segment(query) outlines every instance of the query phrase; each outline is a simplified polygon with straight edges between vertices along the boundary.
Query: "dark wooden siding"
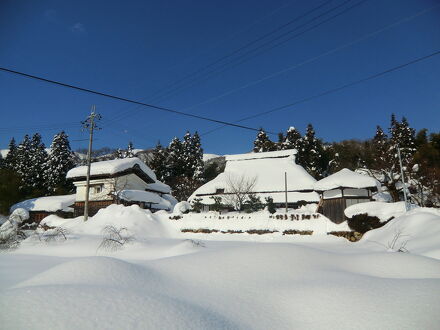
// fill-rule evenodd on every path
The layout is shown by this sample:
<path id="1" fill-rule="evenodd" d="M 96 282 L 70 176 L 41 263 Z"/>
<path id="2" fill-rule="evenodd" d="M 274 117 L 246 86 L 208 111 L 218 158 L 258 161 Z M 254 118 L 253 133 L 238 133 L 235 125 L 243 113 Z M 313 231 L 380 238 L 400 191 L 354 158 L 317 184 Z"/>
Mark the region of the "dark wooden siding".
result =
<path id="1" fill-rule="evenodd" d="M 336 198 L 334 199 L 327 199 L 322 201 L 319 212 L 321 213 L 332 221 L 337 224 L 342 223 L 345 219 L 344 211 L 345 207 L 345 200 L 342 198 Z"/>

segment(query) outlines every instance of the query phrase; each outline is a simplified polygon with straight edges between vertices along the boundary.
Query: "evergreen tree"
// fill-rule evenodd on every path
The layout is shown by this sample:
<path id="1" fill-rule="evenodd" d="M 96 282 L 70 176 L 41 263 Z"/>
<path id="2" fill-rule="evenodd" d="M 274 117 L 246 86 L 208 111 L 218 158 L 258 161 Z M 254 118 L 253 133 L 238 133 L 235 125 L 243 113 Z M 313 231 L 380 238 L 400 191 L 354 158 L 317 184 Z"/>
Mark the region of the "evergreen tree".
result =
<path id="1" fill-rule="evenodd" d="M 121 159 L 125 158 L 125 155 L 123 151 L 119 148 L 115 151 L 114 155 L 116 159 Z"/>
<path id="2" fill-rule="evenodd" d="M 16 143 L 14 138 L 12 138 L 9 144 L 9 150 L 7 156 L 5 157 L 3 167 L 12 170 L 16 170 L 17 160 L 17 148 Z"/>
<path id="3" fill-rule="evenodd" d="M 203 159 L 203 150 L 201 146 L 201 142 L 200 137 L 197 131 L 193 134 L 193 135 L 191 139 L 192 160 L 193 171 L 192 176 L 193 179 L 201 182 L 203 179 L 204 164 Z"/>
<path id="4" fill-rule="evenodd" d="M 374 154 L 373 157 L 374 161 L 376 165 L 375 166 L 376 168 L 383 167 L 386 163 L 390 161 L 389 152 L 389 147 L 390 149 L 388 138 L 381 127 L 377 125 L 376 133 L 373 139 Z"/>
<path id="5" fill-rule="evenodd" d="M 30 147 L 31 165 L 30 172 L 28 178 L 28 183 L 33 190 L 37 190 L 43 194 L 46 190 L 47 186 L 45 180 L 45 170 L 48 159 L 48 154 L 45 149 L 45 146 L 39 133 L 35 133 L 32 137 L 30 143 Z"/>
<path id="6" fill-rule="evenodd" d="M 315 137 L 315 132 L 312 125 L 308 124 L 307 128 L 306 133 L 302 139 L 297 142 L 298 144 L 297 163 L 303 166 L 310 174 L 316 178 L 321 178 L 325 171 L 325 161 L 323 158 L 323 147 L 322 142 Z"/>
<path id="7" fill-rule="evenodd" d="M 63 131 L 54 136 L 51 146 L 51 152 L 48 158 L 45 174 L 47 185 L 49 192 L 54 192 L 57 190 L 64 193 L 69 191 L 72 187 L 66 181 L 66 173 L 75 166 L 74 161 L 74 155 L 71 149 L 67 134 Z"/>
<path id="8" fill-rule="evenodd" d="M 133 143 L 130 141 L 128 145 L 127 150 L 125 156 L 125 158 L 131 158 L 135 157 L 134 152 Z"/>
<path id="9" fill-rule="evenodd" d="M 194 172 L 194 159 L 192 141 L 192 137 L 189 131 L 187 131 L 184 136 L 183 138 L 182 147 L 182 153 L 181 158 L 182 156 L 184 166 L 182 174 L 187 177 L 192 177 L 192 176 Z"/>
<path id="10" fill-rule="evenodd" d="M 183 175 L 186 167 L 183 149 L 183 145 L 179 138 L 174 137 L 170 143 L 168 147 L 168 155 L 167 159 L 168 175 L 169 178 L 175 178 Z"/>
<path id="11" fill-rule="evenodd" d="M 291 127 L 286 131 L 286 136 L 283 143 L 283 150 L 294 149 L 299 149 L 301 141 L 301 135 L 295 127 Z"/>
<path id="12" fill-rule="evenodd" d="M 391 140 L 393 148 L 399 147 L 403 163 L 407 166 L 412 163 L 412 157 L 416 151 L 415 136 L 415 130 L 409 126 L 407 119 L 403 117 L 401 122 L 397 122 L 392 126 L 393 128 L 391 132 Z"/>
<path id="13" fill-rule="evenodd" d="M 153 151 L 151 160 L 149 161 L 148 166 L 155 172 L 156 176 L 159 180 L 164 182 L 167 181 L 168 176 L 167 161 L 167 149 L 164 149 L 160 142 L 158 142 L 154 150 Z"/>
<path id="14" fill-rule="evenodd" d="M 16 171 L 22 181 L 20 187 L 21 190 L 25 190 L 31 186 L 31 180 L 30 176 L 32 163 L 31 165 L 31 145 L 29 135 L 26 134 L 21 142 L 17 148 L 16 157 Z"/>
<path id="15" fill-rule="evenodd" d="M 271 141 L 266 133 L 263 129 L 260 129 L 255 140 L 254 141 L 254 145 L 253 152 L 264 152 L 277 150 L 275 144 Z"/>

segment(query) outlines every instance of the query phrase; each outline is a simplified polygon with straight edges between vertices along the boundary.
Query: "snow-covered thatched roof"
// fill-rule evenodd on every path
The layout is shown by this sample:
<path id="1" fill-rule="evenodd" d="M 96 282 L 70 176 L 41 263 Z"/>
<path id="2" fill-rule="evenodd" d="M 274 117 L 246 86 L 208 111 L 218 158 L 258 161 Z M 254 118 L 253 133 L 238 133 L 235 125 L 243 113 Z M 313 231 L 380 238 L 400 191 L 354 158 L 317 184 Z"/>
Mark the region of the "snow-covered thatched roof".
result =
<path id="1" fill-rule="evenodd" d="M 17 203 L 10 208 L 11 213 L 16 209 L 20 208 L 24 208 L 28 211 L 44 211 L 48 212 L 65 211 L 73 211 L 73 209 L 68 207 L 75 203 L 75 194 L 70 195 L 52 196 L 45 197 L 41 197 L 27 200 Z"/>
<path id="2" fill-rule="evenodd" d="M 112 176 L 130 170 L 138 170 L 142 173 L 149 177 L 153 182 L 157 181 L 155 173 L 143 162 L 137 157 L 130 158 L 118 159 L 96 162 L 91 164 L 91 171 L 90 173 L 91 177 L 96 176 L 101 176 L 105 175 Z M 81 180 L 85 178 L 87 173 L 87 166 L 80 166 L 70 170 L 67 174 L 67 179 L 74 179 Z"/>
<path id="3" fill-rule="evenodd" d="M 345 168 L 325 178 L 320 180 L 314 184 L 314 189 L 317 191 L 323 191 L 335 189 L 340 188 L 354 188 L 356 189 L 377 187 L 378 183 L 375 179 L 369 176 L 357 173 L 350 170 Z"/>
<path id="4" fill-rule="evenodd" d="M 218 189 L 224 189 L 224 193 L 228 193 L 229 182 L 243 178 L 250 180 L 255 179 L 256 181 L 252 191 L 257 193 L 282 192 L 285 190 L 285 173 L 287 173 L 287 191 L 311 191 L 316 180 L 302 167 L 295 163 L 295 156 L 296 150 L 279 151 L 258 153 L 252 153 L 226 156 L 226 166 L 224 172 L 220 174 L 214 179 L 197 189 L 192 196 L 210 194 L 215 194 Z"/>

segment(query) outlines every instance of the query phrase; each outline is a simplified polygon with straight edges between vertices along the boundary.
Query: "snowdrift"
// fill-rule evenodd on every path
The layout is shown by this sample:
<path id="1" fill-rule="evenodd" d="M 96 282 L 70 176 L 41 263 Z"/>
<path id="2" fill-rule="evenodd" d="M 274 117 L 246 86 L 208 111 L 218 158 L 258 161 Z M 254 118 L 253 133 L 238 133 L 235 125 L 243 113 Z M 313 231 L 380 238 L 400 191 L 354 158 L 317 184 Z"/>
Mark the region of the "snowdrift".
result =
<path id="1" fill-rule="evenodd" d="M 200 253 L 151 261 L 129 262 L 112 258 L 93 257 L 70 260 L 61 259 L 58 264 L 33 274 L 8 286 L 0 295 L 0 317 L 3 327 L 10 329 L 46 329 L 50 328 L 79 329 L 289 329 L 436 329 L 440 321 L 438 293 L 440 289 L 440 261 L 401 253 L 339 253 L 290 244 L 226 243 L 201 249 Z M 379 306 L 386 308 L 386 312 L 377 311 Z"/>
<path id="2" fill-rule="evenodd" d="M 403 215 L 392 220 L 383 227 L 367 232 L 358 243 L 371 243 L 378 244 L 385 249 L 397 251 L 400 247 L 404 247 L 410 253 L 440 259 L 440 210 L 429 208 L 419 208 L 408 212 Z"/>
<path id="3" fill-rule="evenodd" d="M 96 215 L 92 217 L 85 223 L 82 216 L 74 219 L 63 219 L 53 215 L 46 217 L 41 223 L 51 226 L 61 226 L 66 229 L 71 233 L 77 235 L 101 235 L 103 228 L 109 225 L 118 228 L 125 227 L 132 234 L 139 238 L 156 237 L 160 237 L 169 236 L 170 227 L 166 227 L 166 223 L 162 222 L 148 210 L 142 209 L 137 205 L 126 206 L 113 204 L 103 209 L 100 209 Z"/>

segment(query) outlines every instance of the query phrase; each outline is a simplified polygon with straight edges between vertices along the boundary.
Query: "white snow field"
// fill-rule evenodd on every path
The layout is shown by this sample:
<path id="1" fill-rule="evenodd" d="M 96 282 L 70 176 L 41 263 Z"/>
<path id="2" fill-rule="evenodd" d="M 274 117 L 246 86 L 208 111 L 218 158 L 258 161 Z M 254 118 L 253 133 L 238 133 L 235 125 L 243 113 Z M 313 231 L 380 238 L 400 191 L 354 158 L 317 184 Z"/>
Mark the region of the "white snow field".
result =
<path id="1" fill-rule="evenodd" d="M 80 218 L 66 220 L 51 215 L 44 220 L 47 224 L 60 225 L 69 231 L 68 239 L 46 243 L 34 238 L 26 239 L 18 250 L 0 254 L 0 328 L 5 329 L 361 329 L 439 329 L 440 320 L 440 211 L 429 209 L 416 209 L 392 220 L 383 227 L 367 233 L 361 241 L 353 244 L 342 238 L 327 236 L 220 234 L 216 236 L 179 233 L 177 223 L 184 220 L 169 220 L 170 214 L 163 211 L 153 214 L 136 206 L 111 205 L 84 223 Z M 125 227 L 136 239 L 116 252 L 107 252 L 98 249 L 101 239 L 101 229 L 108 224 L 118 227 Z M 393 252 L 387 245 L 399 230 L 406 234 L 408 253 Z"/>

